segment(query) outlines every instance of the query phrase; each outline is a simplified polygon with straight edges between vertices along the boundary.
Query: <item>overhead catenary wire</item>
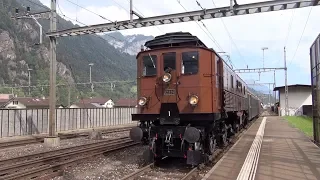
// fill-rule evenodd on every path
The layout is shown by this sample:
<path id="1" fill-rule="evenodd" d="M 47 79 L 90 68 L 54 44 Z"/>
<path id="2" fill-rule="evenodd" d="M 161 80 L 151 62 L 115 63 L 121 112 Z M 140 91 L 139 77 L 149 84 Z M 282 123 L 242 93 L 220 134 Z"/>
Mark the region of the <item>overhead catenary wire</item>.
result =
<path id="1" fill-rule="evenodd" d="M 297 9 L 294 9 L 292 14 L 290 20 L 289 24 L 288 29 L 285 40 L 284 47 L 286 46 L 288 39 L 291 29 L 294 15 L 295 15 L 295 10 Z"/>
<path id="2" fill-rule="evenodd" d="M 300 43 L 302 39 L 304 33 L 307 25 L 308 23 L 309 18 L 312 10 L 312 7 L 311 7 L 308 14 L 307 19 L 305 23 L 303 31 L 301 35 L 297 46 L 294 54 L 293 57 L 288 64 L 287 68 L 289 66 L 290 66 L 294 59 L 299 48 Z"/>
<path id="3" fill-rule="evenodd" d="M 109 19 L 103 16 L 88 9 L 80 5 L 69 0 L 65 0 L 83 9 L 96 15 L 105 20 L 109 21 L 110 22 L 114 22 Z"/>
<path id="4" fill-rule="evenodd" d="M 200 21 L 203 25 L 203 27 L 209 32 L 207 33 L 201 26 L 198 22 L 194 21 L 200 28 L 210 39 L 215 45 L 216 43 L 216 45 L 221 52 L 223 52 L 224 51 L 220 45 L 213 36 L 210 32 L 208 28 L 206 26 L 204 22 Z M 181 4 L 179 0 L 177 0 L 177 1 L 183 9 L 187 12 L 189 11 Z M 233 63 L 229 57 L 229 61 L 232 66 L 236 68 L 236 67 Z"/>
<path id="5" fill-rule="evenodd" d="M 221 17 L 220 19 L 230 39 L 236 48 L 237 51 L 241 57 L 244 61 L 247 66 L 248 66 L 248 62 L 247 64 L 246 60 L 241 53 L 241 52 L 236 44 L 233 39 L 230 32 L 229 31 L 226 25 L 225 24 L 223 19 Z M 213 0 L 212 1 L 212 2 L 215 8 L 216 7 L 217 7 Z M 196 1 L 199 7 L 200 6 L 202 8 L 199 2 L 196 0 Z"/>
<path id="6" fill-rule="evenodd" d="M 209 33 L 209 34 L 205 31 L 202 29 L 201 25 L 199 25 L 199 23 L 195 21 L 194 21 L 200 28 L 210 39 L 215 45 L 216 43 L 216 45 L 219 49 L 220 51 L 224 51 L 223 50 L 219 44 L 212 35 L 209 31 L 208 31 Z M 187 12 L 189 11 L 183 6 L 179 0 L 177 0 L 177 1 L 182 8 Z M 209 29 L 207 29 L 205 25 L 204 26 L 207 30 Z M 203 22 L 201 23 L 205 24 Z"/>
<path id="7" fill-rule="evenodd" d="M 60 12 L 61 13 L 56 13 L 59 14 L 61 16 L 62 16 L 70 20 L 75 21 L 83 25 L 88 26 L 88 25 L 79 21 L 78 19 L 74 19 L 67 16 L 63 13 L 58 2 L 57 1 L 57 6 Z M 107 36 L 111 37 L 121 42 L 123 42 L 123 41 L 117 38 L 106 33 L 103 32 L 101 33 Z M 100 38 L 102 37 L 98 36 L 96 36 Z"/>

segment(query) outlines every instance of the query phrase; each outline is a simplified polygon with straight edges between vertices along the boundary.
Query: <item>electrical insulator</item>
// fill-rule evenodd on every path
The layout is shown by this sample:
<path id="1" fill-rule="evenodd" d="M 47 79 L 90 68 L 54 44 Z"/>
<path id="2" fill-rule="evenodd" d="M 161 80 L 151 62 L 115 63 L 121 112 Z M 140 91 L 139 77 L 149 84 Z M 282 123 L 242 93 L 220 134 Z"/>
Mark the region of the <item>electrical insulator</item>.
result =
<path id="1" fill-rule="evenodd" d="M 17 14 L 19 13 L 19 9 L 17 7 L 15 10 L 16 15 Z"/>
<path id="2" fill-rule="evenodd" d="M 30 7 L 27 7 L 27 12 L 30 12 Z"/>

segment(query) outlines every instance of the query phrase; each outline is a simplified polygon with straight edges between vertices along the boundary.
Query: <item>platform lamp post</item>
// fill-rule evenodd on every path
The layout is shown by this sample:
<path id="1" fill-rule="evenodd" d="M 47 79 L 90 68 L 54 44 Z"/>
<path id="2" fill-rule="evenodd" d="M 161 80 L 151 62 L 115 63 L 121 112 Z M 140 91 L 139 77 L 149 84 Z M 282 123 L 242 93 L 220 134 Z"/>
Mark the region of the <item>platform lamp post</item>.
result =
<path id="1" fill-rule="evenodd" d="M 31 73 L 30 73 L 33 69 L 28 68 L 28 93 L 30 97 L 31 93 L 31 88 L 30 90 L 31 82 Z"/>
<path id="2" fill-rule="evenodd" d="M 261 48 L 263 52 L 263 69 L 264 67 L 264 51 L 269 49 L 267 48 L 269 47 L 263 47 Z"/>
<path id="3" fill-rule="evenodd" d="M 91 87 L 91 91 L 94 92 L 94 87 L 92 81 L 92 66 L 95 64 L 91 63 L 89 64 L 90 70 L 90 75 L 89 75 Z"/>

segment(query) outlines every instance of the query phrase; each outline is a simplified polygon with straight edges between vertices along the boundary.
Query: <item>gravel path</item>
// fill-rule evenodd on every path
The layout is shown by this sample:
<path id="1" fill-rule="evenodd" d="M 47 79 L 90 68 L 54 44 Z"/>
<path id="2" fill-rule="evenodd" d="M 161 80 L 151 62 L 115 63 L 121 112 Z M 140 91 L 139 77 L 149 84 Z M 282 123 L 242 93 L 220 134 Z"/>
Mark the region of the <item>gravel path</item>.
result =
<path id="1" fill-rule="evenodd" d="M 132 147 L 110 153 L 104 155 L 100 155 L 93 158 L 80 161 L 77 165 L 74 165 L 65 169 L 64 171 L 64 175 L 51 180 L 84 180 L 82 179 L 91 180 L 101 180 L 99 179 L 108 180 L 112 180 L 119 179 L 137 170 L 143 165 L 142 156 L 143 151 L 148 147 L 144 146 L 138 145 L 133 147 Z"/>
<path id="2" fill-rule="evenodd" d="M 1 149 L 0 154 L 0 160 L 5 159 L 32 154 L 37 153 L 43 152 L 60 149 L 68 147 L 77 146 L 90 143 L 100 141 L 98 140 L 94 140 L 90 139 L 87 137 L 79 137 L 81 138 L 76 138 L 60 140 L 60 146 L 56 147 L 46 147 L 42 144 L 44 143 L 31 144 L 23 146 L 7 148 L 5 149 Z M 129 133 L 128 131 L 126 132 L 118 132 L 107 134 L 103 136 L 102 135 L 103 139 L 114 139 L 122 137 L 129 137 Z"/>

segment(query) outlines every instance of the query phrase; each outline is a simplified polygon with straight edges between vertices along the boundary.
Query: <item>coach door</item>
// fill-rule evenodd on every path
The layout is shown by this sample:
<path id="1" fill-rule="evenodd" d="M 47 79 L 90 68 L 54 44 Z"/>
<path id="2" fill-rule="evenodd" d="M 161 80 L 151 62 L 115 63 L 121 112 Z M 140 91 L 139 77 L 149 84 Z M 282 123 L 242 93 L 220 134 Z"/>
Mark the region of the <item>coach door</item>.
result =
<path id="1" fill-rule="evenodd" d="M 221 60 L 218 56 L 215 56 L 216 66 L 216 77 L 215 75 L 216 79 L 216 86 L 217 92 L 216 90 L 217 94 L 216 92 L 217 98 L 217 109 L 221 111 L 221 107 L 223 100 L 222 102 L 223 82 L 223 64 Z"/>

